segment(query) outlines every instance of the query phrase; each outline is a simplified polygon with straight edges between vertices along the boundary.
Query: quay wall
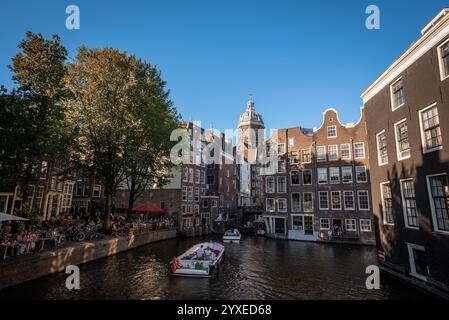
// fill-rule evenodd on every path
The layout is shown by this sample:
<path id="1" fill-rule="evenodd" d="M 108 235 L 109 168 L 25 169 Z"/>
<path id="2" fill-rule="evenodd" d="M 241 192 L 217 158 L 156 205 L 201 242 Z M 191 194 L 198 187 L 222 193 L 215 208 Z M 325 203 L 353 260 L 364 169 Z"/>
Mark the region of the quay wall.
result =
<path id="1" fill-rule="evenodd" d="M 170 229 L 168 230 L 158 230 L 125 237 L 100 240 L 90 242 L 76 243 L 71 243 L 65 247 L 54 251 L 49 251 L 31 255 L 11 258 L 5 261 L 0 261 L 0 290 L 12 286 L 58 272 L 65 271 L 66 267 L 70 265 L 80 265 L 95 260 L 114 255 L 143 245 L 174 238 L 178 235 L 176 229 Z"/>

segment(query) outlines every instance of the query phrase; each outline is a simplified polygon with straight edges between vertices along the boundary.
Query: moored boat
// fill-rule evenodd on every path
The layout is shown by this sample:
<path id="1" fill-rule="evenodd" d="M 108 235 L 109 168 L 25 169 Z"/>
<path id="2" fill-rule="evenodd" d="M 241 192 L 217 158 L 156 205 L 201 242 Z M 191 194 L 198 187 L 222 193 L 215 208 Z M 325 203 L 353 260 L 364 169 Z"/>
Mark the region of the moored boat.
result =
<path id="1" fill-rule="evenodd" d="M 223 236 L 223 242 L 228 243 L 239 243 L 241 238 L 241 233 L 236 229 L 232 229 L 234 230 L 227 230 Z"/>
<path id="2" fill-rule="evenodd" d="M 222 244 L 213 242 L 204 242 L 206 243 L 201 243 L 194 246 L 178 257 L 174 257 L 170 264 L 171 268 L 171 275 L 175 276 L 194 277 L 210 277 L 217 269 L 223 257 L 225 248 Z"/>

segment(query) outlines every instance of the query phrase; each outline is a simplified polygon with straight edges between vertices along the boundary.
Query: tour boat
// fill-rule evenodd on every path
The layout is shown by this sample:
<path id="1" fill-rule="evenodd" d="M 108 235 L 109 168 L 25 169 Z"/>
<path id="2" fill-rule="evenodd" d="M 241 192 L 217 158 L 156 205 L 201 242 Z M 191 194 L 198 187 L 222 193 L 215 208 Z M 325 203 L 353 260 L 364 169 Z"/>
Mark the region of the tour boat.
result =
<path id="1" fill-rule="evenodd" d="M 223 242 L 228 243 L 239 243 L 241 238 L 241 233 L 236 229 L 232 230 L 230 230 L 226 231 L 223 237 Z"/>
<path id="2" fill-rule="evenodd" d="M 174 257 L 170 264 L 171 268 L 171 275 L 175 276 L 194 277 L 211 277 L 218 267 L 223 257 L 225 248 L 222 244 L 213 242 L 204 242 L 206 243 L 201 243 L 194 246 L 178 257 Z M 197 254 L 201 252 L 201 246 L 205 254 L 200 258 Z"/>

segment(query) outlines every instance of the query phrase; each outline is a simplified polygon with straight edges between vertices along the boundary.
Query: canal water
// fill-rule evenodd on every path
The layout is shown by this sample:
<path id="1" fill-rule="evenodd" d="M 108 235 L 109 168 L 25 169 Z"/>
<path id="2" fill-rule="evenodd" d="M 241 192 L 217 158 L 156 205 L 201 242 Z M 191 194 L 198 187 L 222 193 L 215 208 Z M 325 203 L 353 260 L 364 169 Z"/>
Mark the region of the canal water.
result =
<path id="1" fill-rule="evenodd" d="M 220 241 L 220 238 L 212 237 L 200 239 L 175 239 L 152 244 L 80 266 L 81 289 L 76 291 L 68 291 L 65 287 L 66 274 L 61 273 L 38 279 L 0 292 L 0 299 L 235 299 L 416 299 L 428 297 L 396 280 L 385 275 L 381 275 L 381 290 L 368 290 L 365 286 L 366 275 L 365 270 L 368 265 L 376 264 L 375 249 L 371 247 L 336 245 L 273 240 L 262 238 L 243 238 L 240 244 L 226 244 L 226 253 L 222 266 L 217 275 L 209 279 L 175 278 L 169 276 L 168 260 L 182 253 L 198 242 L 210 240 Z"/>

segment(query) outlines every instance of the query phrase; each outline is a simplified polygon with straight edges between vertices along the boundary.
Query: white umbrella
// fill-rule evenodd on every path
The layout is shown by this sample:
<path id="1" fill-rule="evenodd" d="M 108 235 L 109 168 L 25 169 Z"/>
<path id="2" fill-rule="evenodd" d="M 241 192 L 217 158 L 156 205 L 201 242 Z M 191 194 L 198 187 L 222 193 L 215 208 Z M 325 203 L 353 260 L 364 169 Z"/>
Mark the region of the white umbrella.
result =
<path id="1" fill-rule="evenodd" d="M 9 221 L 29 221 L 29 219 L 24 218 L 16 216 L 3 213 L 0 213 L 0 222 Z"/>

